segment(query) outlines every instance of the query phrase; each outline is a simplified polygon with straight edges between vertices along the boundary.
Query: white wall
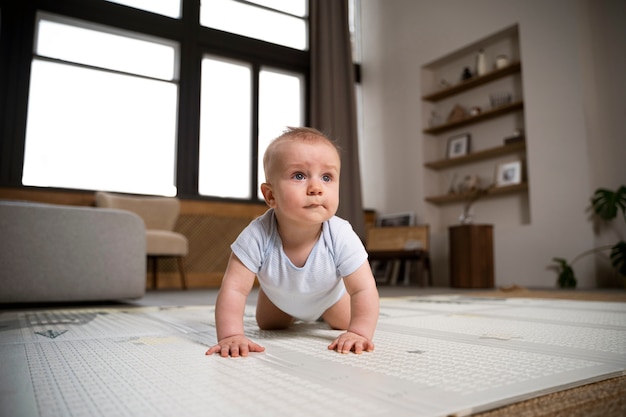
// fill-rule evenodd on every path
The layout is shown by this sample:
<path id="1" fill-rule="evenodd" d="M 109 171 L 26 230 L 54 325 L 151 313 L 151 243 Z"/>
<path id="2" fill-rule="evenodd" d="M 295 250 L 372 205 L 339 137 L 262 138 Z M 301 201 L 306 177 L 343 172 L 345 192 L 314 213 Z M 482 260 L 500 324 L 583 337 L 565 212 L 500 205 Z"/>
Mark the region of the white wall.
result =
<path id="1" fill-rule="evenodd" d="M 554 287 L 557 275 L 548 268 L 553 256 L 571 258 L 597 243 L 586 209 L 592 190 L 599 186 L 614 187 L 626 183 L 626 124 L 624 115 L 626 34 L 623 0 L 524 0 L 362 0 L 363 58 L 362 62 L 363 134 L 362 162 L 364 206 L 382 212 L 416 211 L 420 223 L 428 223 L 422 180 L 423 173 L 420 68 L 427 63 L 509 26 L 519 24 L 523 75 L 529 185 L 530 220 L 528 224 L 498 225 L 495 230 L 496 286 L 520 285 L 530 287 Z M 436 285 L 448 285 L 447 234 L 444 229 L 434 232 L 432 253 Z M 597 277 L 593 257 L 577 262 L 575 267 L 580 287 L 616 284 L 605 276 Z"/>

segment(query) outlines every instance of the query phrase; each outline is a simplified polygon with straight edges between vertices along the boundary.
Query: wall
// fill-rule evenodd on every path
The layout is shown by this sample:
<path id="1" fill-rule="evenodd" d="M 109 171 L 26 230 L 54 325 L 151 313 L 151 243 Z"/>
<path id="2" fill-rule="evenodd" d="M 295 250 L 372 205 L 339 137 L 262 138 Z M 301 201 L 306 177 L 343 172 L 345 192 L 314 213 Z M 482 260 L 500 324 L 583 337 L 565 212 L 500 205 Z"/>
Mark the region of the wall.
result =
<path id="1" fill-rule="evenodd" d="M 513 24 L 519 24 L 523 74 L 529 180 L 530 223 L 524 224 L 495 224 L 496 286 L 520 285 L 530 287 L 554 287 L 557 274 L 548 268 L 554 255 L 569 258 L 595 245 L 594 231 L 585 210 L 593 189 L 601 185 L 613 187 L 626 181 L 626 166 L 623 162 L 625 120 L 615 112 L 624 108 L 624 33 L 623 2 L 619 0 L 597 2 L 589 0 L 516 1 L 508 0 L 439 1 L 425 0 L 362 0 L 363 58 L 362 62 L 363 148 L 363 193 L 365 206 L 383 212 L 416 211 L 420 223 L 428 223 L 428 207 L 424 200 L 423 175 L 420 66 Z M 447 233 L 444 228 L 431 235 L 433 264 L 436 285 L 448 285 Z M 593 257 L 575 264 L 580 287 L 617 284 L 609 277 L 597 277 Z M 477 221 L 489 222 L 488 210 L 477 214 Z M 589 105 L 602 103 L 600 108 Z"/>
<path id="2" fill-rule="evenodd" d="M 615 189 L 621 185 L 626 185 L 626 135 L 624 117 L 626 106 L 626 89 L 624 85 L 624 75 L 626 71 L 626 2 L 613 0 L 600 0 L 587 2 L 583 13 L 585 17 L 582 21 L 581 46 L 583 53 L 583 70 L 585 74 L 585 109 L 587 125 L 588 145 L 592 174 L 591 183 L 593 189 L 600 187 Z M 597 233 L 595 246 L 613 244 L 619 239 L 626 240 L 626 222 L 620 221 L 609 224 L 593 224 Z M 615 284 L 617 280 L 612 277 L 610 263 L 606 256 L 596 257 L 596 273 L 600 285 L 609 286 Z"/>

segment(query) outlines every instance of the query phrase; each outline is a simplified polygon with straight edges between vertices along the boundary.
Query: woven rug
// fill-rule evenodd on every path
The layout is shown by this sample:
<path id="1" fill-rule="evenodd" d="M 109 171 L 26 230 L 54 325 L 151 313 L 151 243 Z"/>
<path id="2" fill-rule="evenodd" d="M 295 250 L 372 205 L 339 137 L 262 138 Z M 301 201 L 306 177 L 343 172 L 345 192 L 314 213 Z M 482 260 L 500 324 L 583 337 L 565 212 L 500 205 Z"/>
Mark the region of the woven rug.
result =
<path id="1" fill-rule="evenodd" d="M 611 289 L 593 290 L 565 289 L 544 290 L 528 289 L 518 286 L 513 286 L 500 289 L 473 293 L 473 295 L 486 297 L 509 298 L 528 298 L 551 299 L 591 301 L 616 302 L 626 302 L 626 291 L 619 289 L 609 290 Z"/>
<path id="2" fill-rule="evenodd" d="M 244 321 L 247 336 L 267 347 L 265 352 L 238 359 L 204 356 L 205 349 L 215 341 L 214 306 L 82 308 L 4 312 L 0 314 L 0 416 L 61 416 L 65 415 L 106 416 L 207 416 L 279 416 L 439 416 L 479 414 L 485 416 L 625 415 L 626 367 L 626 303 L 484 296 L 475 294 L 382 299 L 374 353 L 340 355 L 325 348 L 339 334 L 320 323 L 298 323 L 288 331 L 264 332 L 256 327 L 253 308 L 247 308 Z"/>

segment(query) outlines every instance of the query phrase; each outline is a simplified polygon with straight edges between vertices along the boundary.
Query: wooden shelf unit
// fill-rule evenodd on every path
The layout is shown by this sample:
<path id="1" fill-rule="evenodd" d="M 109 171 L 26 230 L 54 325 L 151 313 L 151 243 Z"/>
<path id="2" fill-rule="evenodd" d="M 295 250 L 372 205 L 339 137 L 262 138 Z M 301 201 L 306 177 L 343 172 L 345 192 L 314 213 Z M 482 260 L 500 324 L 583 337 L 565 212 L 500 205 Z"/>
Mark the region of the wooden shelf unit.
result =
<path id="1" fill-rule="evenodd" d="M 441 205 L 469 201 L 475 194 L 475 192 L 468 192 L 464 193 L 447 194 L 443 195 L 426 197 L 425 200 L 432 204 Z M 485 194 L 480 198 L 487 198 L 496 196 L 516 193 L 523 192 L 528 190 L 528 182 L 523 182 L 523 183 L 506 186 L 492 187 L 484 191 Z"/>
<path id="2" fill-rule="evenodd" d="M 459 121 L 447 123 L 429 128 L 423 130 L 423 133 L 430 134 L 438 134 L 472 124 L 481 122 L 504 115 L 505 114 L 521 110 L 523 109 L 524 105 L 523 101 L 518 101 L 516 102 L 501 106 L 497 108 L 483 112 L 475 116 L 471 116 Z"/>
<path id="3" fill-rule="evenodd" d="M 436 206 L 467 203 L 477 196 L 475 192 L 443 194 L 449 191 L 441 188 L 447 175 L 458 179 L 474 174 L 484 181 L 488 174 L 491 179 L 490 159 L 494 166 L 508 155 L 525 163 L 526 151 L 526 138 L 522 141 L 500 145 L 499 138 L 503 139 L 517 129 L 524 129 L 524 118 L 525 104 L 522 95 L 522 63 L 520 59 L 518 26 L 514 25 L 461 48 L 423 66 L 422 70 L 423 112 L 423 126 L 424 154 L 429 155 L 440 155 L 444 158 L 426 161 L 423 167 L 434 172 L 424 174 L 429 184 L 438 184 L 440 188 L 431 188 L 431 195 L 424 197 L 425 201 Z M 447 113 L 453 104 L 469 108 L 482 99 L 493 94 L 501 94 L 503 89 L 513 97 L 514 102 L 494 108 L 485 108 L 477 115 L 467 116 L 461 120 L 427 127 L 429 115 Z M 479 50 L 483 50 L 493 61 L 497 56 L 506 55 L 510 60 L 509 64 L 501 68 L 493 69 L 482 75 L 473 77 L 437 91 L 439 80 L 451 78 L 453 74 L 458 74 L 465 68 L 470 68 Z M 480 150 L 453 158 L 446 158 L 441 141 L 447 139 L 446 133 L 454 133 L 463 127 L 470 127 L 467 133 L 471 134 L 472 142 Z M 483 191 L 480 199 L 523 193 L 528 193 L 529 186 L 526 181 L 515 185 L 497 187 L 493 186 Z M 452 222 L 447 209 L 442 221 L 443 225 Z M 498 219 L 518 219 L 518 217 L 503 215 Z M 520 206 L 521 213 L 526 209 Z"/>
<path id="4" fill-rule="evenodd" d="M 422 100 L 431 102 L 435 102 L 469 90 L 479 86 L 513 74 L 521 73 L 521 62 L 517 61 L 518 62 L 511 63 L 503 68 L 494 70 L 482 76 L 471 78 L 460 83 L 440 91 L 429 94 L 422 97 Z"/>
<path id="5" fill-rule="evenodd" d="M 518 142 L 514 143 L 470 153 L 466 155 L 454 158 L 439 160 L 425 163 L 424 166 L 431 169 L 439 170 L 462 165 L 509 154 L 526 151 L 526 142 Z"/>

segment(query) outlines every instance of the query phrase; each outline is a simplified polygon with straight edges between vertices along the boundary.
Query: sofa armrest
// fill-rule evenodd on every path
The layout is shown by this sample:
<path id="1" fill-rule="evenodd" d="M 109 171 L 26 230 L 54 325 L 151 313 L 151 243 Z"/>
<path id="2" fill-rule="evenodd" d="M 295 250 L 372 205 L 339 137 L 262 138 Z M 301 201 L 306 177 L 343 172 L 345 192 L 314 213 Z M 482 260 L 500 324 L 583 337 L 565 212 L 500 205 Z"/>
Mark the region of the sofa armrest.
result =
<path id="1" fill-rule="evenodd" d="M 142 220 L 135 214 L 120 210 L 67 206 L 0 200 L 0 303 L 32 302 L 91 301 L 142 297 L 145 292 L 146 272 L 145 227 Z"/>

